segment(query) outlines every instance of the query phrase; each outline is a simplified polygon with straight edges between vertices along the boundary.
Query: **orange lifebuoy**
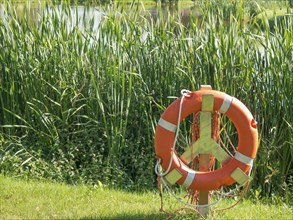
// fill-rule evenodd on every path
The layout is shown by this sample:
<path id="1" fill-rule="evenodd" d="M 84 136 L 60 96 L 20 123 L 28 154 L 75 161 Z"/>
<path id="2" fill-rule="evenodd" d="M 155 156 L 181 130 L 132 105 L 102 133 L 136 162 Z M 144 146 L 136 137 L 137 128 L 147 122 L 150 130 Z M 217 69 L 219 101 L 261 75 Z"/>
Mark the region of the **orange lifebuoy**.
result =
<path id="1" fill-rule="evenodd" d="M 194 190 L 201 190 L 203 191 L 214 190 L 231 185 L 237 181 L 231 175 L 235 170 L 240 169 L 244 173 L 248 173 L 252 166 L 253 160 L 256 156 L 258 145 L 258 134 L 255 120 L 250 112 L 244 104 L 236 98 L 219 91 L 213 90 L 199 90 L 194 92 L 190 92 L 187 96 L 183 96 L 174 101 L 164 112 L 156 128 L 154 144 L 156 155 L 159 160 L 163 170 L 169 173 L 176 169 L 180 175 L 176 181 L 178 184 Z M 196 171 L 189 168 L 185 161 L 176 154 L 172 154 L 172 147 L 174 142 L 175 134 L 178 124 L 179 110 L 181 106 L 180 122 L 193 113 L 197 113 L 201 111 L 202 99 L 203 95 L 213 95 L 214 99 L 213 111 L 216 111 L 226 115 L 231 120 L 235 126 L 238 134 L 238 143 L 236 155 L 227 159 L 221 168 L 211 172 Z"/>

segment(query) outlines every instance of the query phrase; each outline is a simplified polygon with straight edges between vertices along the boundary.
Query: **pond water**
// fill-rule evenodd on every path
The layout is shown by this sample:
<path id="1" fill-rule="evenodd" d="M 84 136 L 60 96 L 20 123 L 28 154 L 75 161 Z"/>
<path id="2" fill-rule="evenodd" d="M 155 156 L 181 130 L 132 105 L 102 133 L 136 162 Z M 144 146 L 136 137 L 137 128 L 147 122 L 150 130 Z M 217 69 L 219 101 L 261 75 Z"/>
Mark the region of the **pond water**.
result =
<path id="1" fill-rule="evenodd" d="M 161 19 L 163 23 L 167 20 L 168 16 L 176 16 L 181 19 L 182 24 L 186 26 L 189 22 L 191 17 L 199 16 L 200 14 L 199 10 L 197 6 L 192 4 L 179 4 L 171 5 L 168 4 L 164 5 L 157 5 L 153 4 L 149 5 L 136 5 L 132 6 L 128 4 L 121 6 L 110 6 L 119 13 L 123 11 L 123 12 L 128 13 L 133 13 L 133 11 L 137 11 L 141 14 L 149 13 L 154 21 Z M 12 5 L 14 9 L 19 16 L 27 15 L 28 23 L 31 25 L 37 25 L 41 17 L 46 13 L 50 13 L 50 8 L 55 7 L 62 7 L 57 5 L 48 7 L 45 11 L 46 6 L 45 2 L 31 3 L 29 1 L 26 3 L 22 2 L 18 3 L 15 3 Z M 81 21 L 88 21 L 92 19 L 94 20 L 94 27 L 98 25 L 103 17 L 106 11 L 105 7 L 99 6 L 93 6 L 87 7 L 83 5 L 71 6 L 71 12 L 72 20 L 79 21 L 79 26 L 83 25 Z M 5 14 L 6 8 L 5 4 L 0 4 L 0 16 L 2 20 Z"/>

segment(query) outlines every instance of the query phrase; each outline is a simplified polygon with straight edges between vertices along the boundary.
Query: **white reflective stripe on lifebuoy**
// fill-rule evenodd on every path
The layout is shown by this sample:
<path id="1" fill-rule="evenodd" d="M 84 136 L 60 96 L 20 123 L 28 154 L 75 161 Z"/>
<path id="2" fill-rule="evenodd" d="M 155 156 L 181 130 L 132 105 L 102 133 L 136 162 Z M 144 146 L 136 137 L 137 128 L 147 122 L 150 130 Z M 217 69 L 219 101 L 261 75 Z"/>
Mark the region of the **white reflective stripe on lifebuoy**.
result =
<path id="1" fill-rule="evenodd" d="M 165 129 L 172 132 L 175 132 L 177 128 L 177 125 L 171 123 L 167 121 L 162 118 L 161 117 L 158 123 L 158 125 L 159 125 Z"/>
<path id="2" fill-rule="evenodd" d="M 186 177 L 186 178 L 183 184 L 182 185 L 187 188 L 189 188 L 193 181 L 195 177 L 195 174 L 197 174 L 193 171 L 189 171 L 187 176 Z"/>
<path id="3" fill-rule="evenodd" d="M 220 113 L 226 113 L 228 110 L 232 102 L 233 98 L 233 97 L 230 96 L 226 94 L 226 95 L 222 104 L 219 110 Z"/>
<path id="4" fill-rule="evenodd" d="M 248 165 L 253 166 L 253 162 L 255 160 L 245 155 L 240 153 L 240 152 L 237 151 L 234 157 L 235 159 L 243 163 Z"/>

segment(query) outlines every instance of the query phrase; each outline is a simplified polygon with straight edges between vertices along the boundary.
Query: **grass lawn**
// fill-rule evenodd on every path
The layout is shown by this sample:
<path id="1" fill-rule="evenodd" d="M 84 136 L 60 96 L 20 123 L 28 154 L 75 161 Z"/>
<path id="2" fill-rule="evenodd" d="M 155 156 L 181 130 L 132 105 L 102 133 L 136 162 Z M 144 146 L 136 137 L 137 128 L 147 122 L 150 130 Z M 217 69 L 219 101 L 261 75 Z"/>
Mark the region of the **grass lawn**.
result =
<path id="1" fill-rule="evenodd" d="M 71 186 L 58 184 L 30 181 L 17 180 L 10 178 L 0 176 L 0 219 L 164 219 L 169 216 L 159 211 L 160 205 L 160 199 L 157 192 L 139 193 L 133 193 L 96 187 L 98 188 L 86 186 Z M 212 213 L 207 219 L 291 219 L 293 214 L 292 207 L 285 205 L 267 205 L 260 203 L 255 203 L 245 200 L 234 208 L 223 212 Z M 168 211 L 173 211 L 181 207 L 179 203 L 165 193 L 165 203 L 164 208 Z M 180 215 L 177 215 L 170 219 L 201 219 L 194 214 L 189 212 L 185 212 Z M 233 200 L 226 200 L 221 202 L 218 208 L 225 207 L 233 204 Z"/>

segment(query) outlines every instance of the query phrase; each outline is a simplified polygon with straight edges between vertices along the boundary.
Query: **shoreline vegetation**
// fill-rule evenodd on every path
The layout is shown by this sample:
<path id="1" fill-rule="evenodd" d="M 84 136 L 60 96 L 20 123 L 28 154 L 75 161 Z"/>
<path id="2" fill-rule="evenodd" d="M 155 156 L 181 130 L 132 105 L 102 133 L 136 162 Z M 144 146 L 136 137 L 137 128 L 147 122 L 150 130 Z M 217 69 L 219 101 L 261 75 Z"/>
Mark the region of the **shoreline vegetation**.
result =
<path id="1" fill-rule="evenodd" d="M 58 182 L 75 185 L 82 184 L 94 186 L 100 184 L 105 188 L 139 192 L 153 190 L 157 185 L 154 169 L 156 161 L 154 150 L 154 134 L 157 123 L 162 113 L 175 97 L 180 95 L 181 89 L 198 90 L 200 85 L 207 84 L 241 100 L 249 109 L 258 123 L 259 139 L 259 148 L 252 173 L 252 182 L 248 191 L 247 199 L 275 204 L 285 204 L 292 206 L 293 174 L 292 105 L 293 89 L 293 26 L 292 15 L 268 13 L 269 18 L 260 13 L 255 1 L 224 1 L 216 0 L 206 1 L 202 0 L 197 4 L 201 13 L 183 24 L 180 16 L 176 15 L 164 14 L 157 10 L 152 14 L 138 7 L 133 10 L 117 12 L 115 6 L 104 7 L 102 11 L 94 10 L 96 16 L 88 17 L 84 16 L 89 10 L 80 11 L 76 5 L 46 5 L 37 12 L 39 16 L 35 23 L 30 23 L 28 16 L 36 11 L 25 11 L 23 16 L 19 16 L 13 5 L 6 2 L 0 14 L 0 169 L 1 175 L 44 181 Z M 182 152 L 190 143 L 191 122 L 187 120 L 180 129 L 178 152 Z M 222 116 L 223 124 L 233 143 L 237 147 L 238 140 L 236 128 Z M 229 141 L 222 132 L 223 143 L 228 145 Z"/>
<path id="2" fill-rule="evenodd" d="M 66 4 L 66 2 L 70 4 L 89 5 L 93 6 L 98 5 L 113 5 L 113 4 L 122 6 L 131 5 L 131 6 L 138 5 L 142 5 L 147 7 L 152 6 L 156 6 L 167 5 L 174 6 L 176 5 L 182 7 L 191 7 L 196 6 L 201 1 L 185 0 L 166 1 L 146 0 L 141 0 L 137 1 L 131 0 L 100 0 L 86 1 L 80 0 L 78 1 L 71 0 L 67 1 L 62 1 L 62 2 Z M 284 0 L 280 1 L 276 0 L 269 1 L 257 0 L 256 1 L 252 0 L 245 0 L 249 4 L 253 5 L 255 12 L 258 12 L 257 16 L 261 19 L 261 16 L 266 16 L 269 20 L 276 16 L 280 16 L 289 15 L 293 13 L 293 1 Z M 14 0 L 9 3 L 15 4 L 24 3 L 45 5 L 46 4 L 60 4 L 61 1 L 55 0 L 34 0 L 30 1 L 20 0 Z M 5 0 L 0 0 L 0 3 L 5 3 Z M 233 2 L 233 0 L 224 0 L 227 1 Z M 216 1 L 218 0 L 213 0 Z"/>

